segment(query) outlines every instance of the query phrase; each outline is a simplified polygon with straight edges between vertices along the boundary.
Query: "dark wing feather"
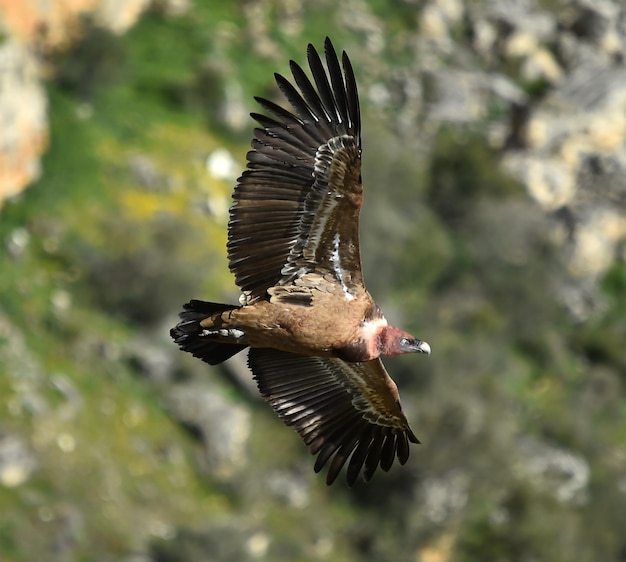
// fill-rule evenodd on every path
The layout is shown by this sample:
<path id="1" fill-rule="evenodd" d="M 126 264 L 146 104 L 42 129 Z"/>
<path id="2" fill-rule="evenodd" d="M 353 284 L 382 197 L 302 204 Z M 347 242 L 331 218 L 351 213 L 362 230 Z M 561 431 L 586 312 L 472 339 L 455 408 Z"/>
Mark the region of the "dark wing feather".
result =
<path id="1" fill-rule="evenodd" d="M 306 101 L 313 110 L 312 112 L 315 120 L 324 123 L 332 123 L 332 118 L 322 101 L 319 94 L 301 67 L 292 61 L 290 64 L 290 68 L 293 76 Z"/>
<path id="2" fill-rule="evenodd" d="M 266 297 L 268 287 L 289 284 L 312 271 L 330 273 L 347 293 L 362 287 L 358 232 L 358 222 L 362 198 L 360 124 L 358 95 L 353 70 L 344 52 L 341 64 L 329 39 L 325 43 L 326 69 L 314 47 L 309 45 L 307 53 L 312 79 L 294 61 L 290 63 L 294 83 L 276 73 L 276 82 L 292 109 L 288 110 L 268 100 L 255 98 L 269 115 L 251 114 L 263 128 L 256 129 L 248 159 L 248 168 L 238 180 L 230 213 L 228 244 L 229 264 L 247 304 Z"/>
<path id="3" fill-rule="evenodd" d="M 344 123 L 349 124 L 350 120 L 348 114 L 347 97 L 342 73 L 338 58 L 333 46 L 330 43 L 326 46 L 327 50 L 327 60 L 328 68 L 331 80 L 332 88 L 335 93 L 335 98 L 340 118 Z"/>
<path id="4" fill-rule="evenodd" d="M 314 471 L 319 472 L 328 463 L 327 484 L 332 484 L 348 460 L 347 481 L 351 486 L 363 468 L 363 479 L 369 480 L 378 466 L 388 471 L 396 457 L 402 465 L 408 460 L 408 442 L 418 443 L 401 409 L 397 389 L 379 359 L 362 363 L 348 363 L 336 358 L 305 357 L 272 349 L 253 348 L 249 353 L 249 364 L 262 395 L 285 424 L 295 429 L 313 454 L 317 455 Z"/>

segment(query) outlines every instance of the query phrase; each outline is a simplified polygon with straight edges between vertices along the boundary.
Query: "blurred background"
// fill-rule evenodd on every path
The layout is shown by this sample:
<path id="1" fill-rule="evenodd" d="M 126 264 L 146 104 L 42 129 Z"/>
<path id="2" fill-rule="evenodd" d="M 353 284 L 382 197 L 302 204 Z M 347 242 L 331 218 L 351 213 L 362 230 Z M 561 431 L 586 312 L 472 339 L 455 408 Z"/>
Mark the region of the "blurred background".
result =
<path id="1" fill-rule="evenodd" d="M 80 0 L 51 2 L 0 0 L 0 561 L 163 562 L 328 561 L 505 562 L 626 561 L 626 5 L 620 0 L 317 0 Z M 307 42 L 321 47 L 326 34 L 352 58 L 362 98 L 365 200 L 362 219 L 362 254 L 368 287 L 392 321 L 431 343 L 433 356 L 390 359 L 385 363 L 399 386 L 407 415 L 422 444 L 412 448 L 410 461 L 349 490 L 341 477 L 331 489 L 312 471 L 313 460 L 294 432 L 284 427 L 259 397 L 242 357 L 215 369 L 179 351 L 167 336 L 183 303 L 192 298 L 236 303 L 237 292 L 227 268 L 225 245 L 230 195 L 252 137 L 253 94 L 279 100 L 272 72 L 287 73 L 290 57 L 304 65 Z"/>

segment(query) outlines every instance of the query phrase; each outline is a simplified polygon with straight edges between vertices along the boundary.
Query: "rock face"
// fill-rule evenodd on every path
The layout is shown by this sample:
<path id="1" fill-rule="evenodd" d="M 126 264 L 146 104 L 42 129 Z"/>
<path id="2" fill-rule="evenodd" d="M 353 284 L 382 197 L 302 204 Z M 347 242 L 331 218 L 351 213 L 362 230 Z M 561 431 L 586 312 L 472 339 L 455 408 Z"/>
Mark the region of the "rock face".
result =
<path id="1" fill-rule="evenodd" d="M 117 33 L 122 33 L 135 23 L 140 14 L 149 4 L 151 0 L 73 0 L 69 2 L 40 3 L 34 0 L 0 0 L 0 28 L 4 32 L 0 36 L 0 205 L 7 198 L 20 192 L 40 175 L 40 159 L 48 144 L 47 100 L 42 85 L 41 65 L 37 54 L 63 47 L 70 43 L 79 31 L 80 18 L 91 15 L 97 23 Z M 171 2 L 172 6 L 182 2 Z"/>
<path id="2" fill-rule="evenodd" d="M 77 25 L 82 17 L 91 16 L 99 24 L 116 33 L 123 33 L 134 24 L 139 16 L 150 4 L 150 0 L 73 0 L 62 2 L 41 3 L 36 0 L 22 0 L 18 2 L 11 0 L 0 0 L 0 16 L 6 28 L 23 43 L 43 49 L 55 48 L 66 44 L 72 40 L 78 30 Z"/>
<path id="3" fill-rule="evenodd" d="M 570 210 L 571 270 L 575 276 L 597 277 L 603 273 L 612 262 L 616 248 L 626 235 L 626 219 L 624 201 L 626 186 L 623 173 L 626 166 L 626 69 L 622 64 L 608 67 L 582 66 L 566 76 L 529 114 L 525 127 L 525 150 L 508 153 L 504 163 L 524 181 L 531 196 L 548 212 L 566 208 Z"/>
<path id="4" fill-rule="evenodd" d="M 47 145 L 48 139 L 47 112 L 47 101 L 41 82 L 38 62 L 25 47 L 12 38 L 0 44 L 0 206 L 3 200 L 19 192 L 30 183 L 40 176 L 40 158 Z"/>
<path id="5" fill-rule="evenodd" d="M 372 102 L 379 106 L 397 105 L 398 131 L 412 130 L 417 119 L 426 138 L 442 124 L 466 126 L 489 122 L 490 141 L 503 150 L 503 165 L 524 183 L 530 195 L 547 212 L 569 217 L 567 249 L 573 276 L 593 281 L 604 273 L 626 235 L 624 204 L 626 157 L 626 4 L 616 1 L 568 0 L 557 13 L 536 2 L 463 2 L 459 0 L 432 0 L 422 4 L 417 35 L 406 39 L 414 50 L 412 68 L 394 70 L 381 66 L 378 70 L 385 80 L 365 87 Z M 40 175 L 40 158 L 47 145 L 46 101 L 35 51 L 44 52 L 70 43 L 78 30 L 80 18 L 89 15 L 99 24 L 119 34 L 127 30 L 150 4 L 151 0 L 75 0 L 44 7 L 36 0 L 0 0 L 0 18 L 9 35 L 0 48 L 0 202 L 21 190 Z M 365 46 L 376 59 L 387 39 L 374 20 L 368 20 L 372 39 Z M 160 9 L 174 13 L 187 9 L 185 0 L 171 0 L 159 3 Z M 265 28 L 257 30 L 258 40 L 254 44 L 259 50 L 270 39 Z M 502 115 L 493 119 L 494 106 Z M 356 18 L 349 27 L 360 28 Z"/>
<path id="6" fill-rule="evenodd" d="M 425 121 L 433 131 L 443 122 L 459 126 L 488 124 L 489 141 L 502 152 L 504 167 L 522 181 L 531 197 L 549 214 L 556 217 L 556 230 L 567 231 L 562 245 L 573 277 L 589 287 L 594 285 L 612 263 L 626 235 L 625 179 L 626 161 L 626 3 L 613 1 L 572 0 L 562 3 L 558 12 L 542 6 L 540 2 L 491 2 L 467 3 L 433 0 L 422 11 L 420 36 L 415 41 L 415 67 L 425 77 L 422 81 L 426 92 Z M 459 39 L 460 28 L 467 34 L 467 40 Z M 503 114 L 504 118 L 494 115 L 494 109 Z"/>

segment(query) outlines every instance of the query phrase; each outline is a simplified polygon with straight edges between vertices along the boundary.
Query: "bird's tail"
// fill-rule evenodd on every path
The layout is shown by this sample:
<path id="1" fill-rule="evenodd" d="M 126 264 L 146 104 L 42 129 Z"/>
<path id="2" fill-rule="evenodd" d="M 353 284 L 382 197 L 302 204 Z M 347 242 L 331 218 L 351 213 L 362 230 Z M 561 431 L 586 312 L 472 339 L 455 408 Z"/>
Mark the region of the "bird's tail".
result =
<path id="1" fill-rule="evenodd" d="M 200 323 L 211 315 L 240 308 L 239 306 L 233 305 L 214 303 L 196 300 L 192 300 L 183 306 L 184 310 L 179 315 L 181 320 L 170 332 L 171 336 L 181 349 L 191 353 L 195 356 L 212 365 L 221 363 L 247 347 L 246 344 L 224 343 L 224 340 L 218 341 L 209 334 L 206 334 Z"/>

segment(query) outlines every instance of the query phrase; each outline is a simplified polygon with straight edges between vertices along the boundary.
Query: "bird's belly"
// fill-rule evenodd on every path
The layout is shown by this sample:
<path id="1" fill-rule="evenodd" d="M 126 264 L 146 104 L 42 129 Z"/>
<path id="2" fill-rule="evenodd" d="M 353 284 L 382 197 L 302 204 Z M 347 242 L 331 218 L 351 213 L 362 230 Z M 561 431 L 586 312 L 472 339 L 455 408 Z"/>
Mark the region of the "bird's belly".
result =
<path id="1" fill-rule="evenodd" d="M 248 314 L 241 309 L 242 315 L 237 314 L 237 325 L 244 331 L 246 343 L 254 347 L 270 347 L 304 355 L 331 355 L 334 349 L 343 347 L 358 338 L 358 330 L 362 320 L 362 313 L 354 307 L 345 306 L 340 310 L 336 307 L 317 307 L 274 305 L 267 303 L 262 314 L 257 316 L 254 321 L 241 322 Z"/>

